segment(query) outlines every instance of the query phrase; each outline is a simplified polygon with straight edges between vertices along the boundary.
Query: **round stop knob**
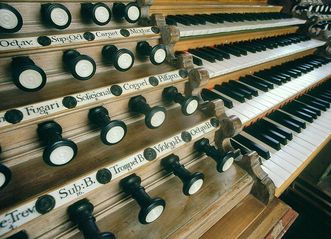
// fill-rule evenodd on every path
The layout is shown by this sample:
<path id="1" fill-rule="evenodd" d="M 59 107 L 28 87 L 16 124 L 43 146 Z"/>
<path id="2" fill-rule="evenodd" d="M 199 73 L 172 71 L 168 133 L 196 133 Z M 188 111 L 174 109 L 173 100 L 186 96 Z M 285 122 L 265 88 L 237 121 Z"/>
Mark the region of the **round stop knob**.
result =
<path id="1" fill-rule="evenodd" d="M 166 60 L 167 54 L 165 46 L 163 44 L 159 44 L 153 47 L 147 42 L 146 41 L 142 41 L 137 44 L 136 49 L 137 53 L 142 57 L 149 57 L 152 64 L 157 65 L 161 64 Z"/>
<path id="2" fill-rule="evenodd" d="M 37 91 L 43 88 L 47 82 L 47 78 L 45 72 L 39 67 L 35 64 L 33 60 L 26 56 L 19 56 L 21 57 L 16 57 L 12 59 L 11 70 L 12 70 L 12 74 L 14 81 L 15 84 L 19 89 L 30 92 L 31 91 Z"/>
<path id="3" fill-rule="evenodd" d="M 194 148 L 198 151 L 204 153 L 215 160 L 217 164 L 217 171 L 219 172 L 223 172 L 229 169 L 233 163 L 234 159 L 234 153 L 231 151 L 225 154 L 221 153 L 215 146 L 211 146 L 208 139 L 207 138 L 203 138 L 195 142 Z"/>
<path id="4" fill-rule="evenodd" d="M 72 19 L 70 11 L 62 4 L 54 3 L 48 3 L 46 4 L 42 4 L 41 7 L 41 11 L 42 19 L 45 25 L 58 29 L 64 29 L 68 27 L 71 23 L 71 19 Z"/>
<path id="5" fill-rule="evenodd" d="M 111 19 L 111 11 L 109 7 L 104 3 L 99 2 L 97 3 L 82 3 L 81 6 L 81 14 L 84 20 L 88 22 L 94 22 L 95 24 L 103 26 L 109 23 Z"/>
<path id="6" fill-rule="evenodd" d="M 125 178 L 120 181 L 120 185 L 126 194 L 130 194 L 132 198 L 136 200 L 139 205 L 141 209 L 139 213 L 139 221 L 143 224 L 147 224 L 152 222 L 159 218 L 164 210 L 166 204 L 164 200 L 160 198 L 152 198 L 146 193 L 145 189 L 141 185 L 141 178 L 135 174 L 131 174 Z"/>
<path id="7" fill-rule="evenodd" d="M 94 207 L 92 203 L 90 203 L 88 199 L 83 199 L 81 200 L 76 202 L 68 207 L 68 212 L 70 219 L 71 220 L 75 223 L 76 223 L 79 229 L 84 235 L 85 239 L 115 239 L 115 237 L 113 233 L 109 232 L 100 232 L 100 231 L 96 223 L 96 220 L 93 214 Z"/>
<path id="8" fill-rule="evenodd" d="M 97 107 L 90 110 L 89 113 L 89 118 L 92 122 L 96 124 L 101 128 L 101 132 L 100 136 L 103 143 L 107 145 L 113 145 L 119 143 L 125 136 L 127 131 L 127 127 L 123 121 L 115 120 L 110 120 L 109 114 L 107 109 L 101 106 L 102 107 Z"/>
<path id="9" fill-rule="evenodd" d="M 134 55 L 130 50 L 126 49 L 119 49 L 114 45 L 107 45 L 103 47 L 102 52 L 103 57 L 108 64 L 114 65 L 115 68 L 120 71 L 126 71 L 130 69 L 133 66 L 134 62 Z"/>
<path id="10" fill-rule="evenodd" d="M 181 109 L 184 115 L 190 115 L 194 113 L 195 113 L 198 108 L 199 104 L 198 97 L 194 96 L 186 97 L 179 93 L 177 88 L 173 86 L 172 86 L 165 88 L 163 91 L 163 97 L 168 101 L 175 102 L 181 105 Z"/>
<path id="11" fill-rule="evenodd" d="M 46 146 L 43 154 L 43 158 L 46 163 L 51 166 L 62 166 L 67 164 L 74 159 L 77 153 L 77 145 L 72 141 L 67 139 L 63 139 L 61 133 L 62 135 L 62 127 L 57 123 L 53 121 L 48 121 L 42 123 L 38 125 L 38 135 L 40 139 L 44 142 Z"/>
<path id="12" fill-rule="evenodd" d="M 188 196 L 192 195 L 198 192 L 202 186 L 204 181 L 204 176 L 203 174 L 198 172 L 192 173 L 185 168 L 184 165 L 180 164 L 179 157 L 176 155 L 172 154 L 162 159 L 161 164 L 168 172 L 171 172 L 178 177 L 179 177 L 183 184 L 183 193 Z"/>
<path id="13" fill-rule="evenodd" d="M 130 99 L 129 104 L 129 109 L 133 112 L 135 112 L 140 113 L 145 115 L 145 123 L 148 128 L 154 129 L 160 127 L 164 122 L 166 118 L 166 110 L 164 107 L 158 106 L 151 107 L 147 104 L 146 100 L 143 96 L 139 95 L 140 96 L 133 97 Z"/>
<path id="14" fill-rule="evenodd" d="M 88 80 L 93 77 L 96 71 L 96 64 L 94 60 L 90 57 L 89 56 L 80 54 L 78 51 L 74 50 L 71 49 L 64 52 L 63 56 L 63 60 L 65 65 L 74 77 L 79 80 Z"/>
<path id="15" fill-rule="evenodd" d="M 7 186 L 11 179 L 11 172 L 9 168 L 2 164 L 0 164 L 0 190 L 6 187 Z"/>
<path id="16" fill-rule="evenodd" d="M 22 28 L 23 24 L 23 20 L 21 14 L 13 7 L 8 4 L 2 3 L 0 3 L 0 33 L 13 33 L 18 31 Z"/>
<path id="17" fill-rule="evenodd" d="M 124 19 L 128 22 L 130 23 L 134 23 L 138 21 L 141 15 L 141 12 L 139 6 L 135 3 L 129 3 L 126 5 L 123 3 L 122 3 L 117 2 L 113 4 L 112 12 L 113 10 L 114 17 L 116 20 L 120 20 Z"/>

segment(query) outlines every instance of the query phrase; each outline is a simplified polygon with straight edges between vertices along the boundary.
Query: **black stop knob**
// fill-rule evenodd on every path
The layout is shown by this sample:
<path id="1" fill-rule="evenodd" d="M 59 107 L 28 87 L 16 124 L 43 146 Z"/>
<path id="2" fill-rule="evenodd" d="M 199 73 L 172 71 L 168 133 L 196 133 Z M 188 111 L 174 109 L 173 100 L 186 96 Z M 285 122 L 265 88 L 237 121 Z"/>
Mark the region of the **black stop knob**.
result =
<path id="1" fill-rule="evenodd" d="M 121 20 L 124 18 L 127 22 L 132 23 L 134 23 L 138 21 L 140 17 L 141 13 L 139 6 L 135 3 L 129 3 L 126 5 L 122 3 L 118 2 L 117 2 L 113 4 L 112 12 L 113 10 L 114 18 L 117 20 Z"/>
<path id="2" fill-rule="evenodd" d="M 172 86 L 165 88 L 163 91 L 163 95 L 164 99 L 168 101 L 172 101 L 181 105 L 181 109 L 184 115 L 190 115 L 194 113 L 195 113 L 198 108 L 199 104 L 198 97 L 194 96 L 186 97 L 179 93 L 177 88 L 173 86 Z"/>
<path id="3" fill-rule="evenodd" d="M 8 4 L 4 3 L 0 3 L 0 33 L 13 33 L 18 31 L 22 28 L 23 24 L 23 20 L 21 14 L 13 7 Z"/>
<path id="4" fill-rule="evenodd" d="M 130 111 L 140 113 L 145 115 L 145 123 L 148 128 L 154 129 L 160 127 L 164 122 L 166 118 L 166 110 L 164 107 L 158 106 L 151 107 L 147 104 L 146 100 L 143 96 L 139 95 L 139 96 L 132 97 L 129 102 L 129 107 Z"/>
<path id="5" fill-rule="evenodd" d="M 47 81 L 47 78 L 45 72 L 39 67 L 35 64 L 33 60 L 26 56 L 22 56 L 18 57 L 12 58 L 11 69 L 14 83 L 19 89 L 30 92 L 35 91 L 42 89 L 45 85 Z"/>
<path id="6" fill-rule="evenodd" d="M 71 49 L 64 52 L 63 57 L 63 61 L 64 63 L 67 68 L 76 79 L 81 80 L 88 80 L 93 77 L 96 71 L 96 64 L 94 60 L 90 57 L 89 56 L 80 54 L 78 51 L 74 50 Z"/>
<path id="7" fill-rule="evenodd" d="M 9 168 L 2 164 L 0 164 L 0 190 L 6 187 L 7 186 L 11 179 L 11 172 Z"/>
<path id="8" fill-rule="evenodd" d="M 92 203 L 90 203 L 87 199 L 83 199 L 81 200 L 76 202 L 68 207 L 68 212 L 70 219 L 71 220 L 78 225 L 79 230 L 84 234 L 84 238 L 87 239 L 115 239 L 115 237 L 113 233 L 109 232 L 100 232 L 100 231 L 96 223 L 96 220 L 93 214 L 94 207 Z"/>
<path id="9" fill-rule="evenodd" d="M 108 64 L 114 65 L 115 68 L 120 71 L 126 71 L 130 69 L 133 66 L 134 62 L 134 55 L 130 50 L 126 49 L 119 49 L 114 45 L 107 45 L 103 47 L 102 52 L 103 57 Z"/>
<path id="10" fill-rule="evenodd" d="M 146 41 L 142 41 L 137 43 L 136 49 L 137 53 L 142 57 L 149 57 L 152 64 L 157 65 L 162 64 L 165 60 L 167 56 L 167 54 L 165 46 L 163 44 L 159 44 L 153 47 L 147 42 Z"/>
<path id="11" fill-rule="evenodd" d="M 160 198 L 152 198 L 146 193 L 145 189 L 141 185 L 141 178 L 135 174 L 131 174 L 125 178 L 120 181 L 120 185 L 127 194 L 130 194 L 133 199 L 135 199 L 141 208 L 139 215 L 139 221 L 143 224 L 147 224 L 152 222 L 159 218 L 164 210 L 166 204 L 164 200 Z"/>
<path id="12" fill-rule="evenodd" d="M 77 153 L 77 145 L 72 141 L 67 139 L 63 139 L 61 133 L 62 135 L 62 127 L 57 123 L 53 121 L 47 121 L 38 125 L 38 130 L 37 128 L 39 138 L 44 142 L 46 146 L 43 154 L 43 158 L 46 163 L 51 166 L 61 166 L 66 164 L 73 160 Z"/>
<path id="13" fill-rule="evenodd" d="M 109 7 L 104 3 L 99 2 L 97 3 L 82 3 L 81 6 L 81 14 L 83 18 L 86 22 L 93 22 L 98 25 L 105 25 L 109 23 L 111 19 L 111 11 Z"/>
<path id="14" fill-rule="evenodd" d="M 205 153 L 208 156 L 212 158 L 216 161 L 217 165 L 217 171 L 219 172 L 223 172 L 229 169 L 233 163 L 234 159 L 234 155 L 232 151 L 229 152 L 225 154 L 222 154 L 215 146 L 211 146 L 208 139 L 207 138 L 203 138 L 195 142 L 194 146 L 197 151 Z"/>
<path id="15" fill-rule="evenodd" d="M 184 165 L 180 164 L 179 157 L 176 155 L 172 154 L 162 159 L 161 164 L 168 172 L 172 172 L 175 175 L 180 178 L 180 179 L 183 183 L 183 193 L 188 196 L 192 195 L 198 192 L 202 186 L 204 181 L 204 176 L 203 174 L 198 172 L 192 173 L 185 168 Z"/>
<path id="16" fill-rule="evenodd" d="M 68 27 L 71 23 L 71 21 L 72 17 L 70 12 L 63 4 L 55 3 L 48 3 L 46 4 L 42 4 L 41 7 L 41 13 L 42 19 L 45 25 L 58 29 L 64 29 Z"/>
<path id="17" fill-rule="evenodd" d="M 90 120 L 101 128 L 101 132 L 100 136 L 103 143 L 107 145 L 113 145 L 119 143 L 125 136 L 127 131 L 127 127 L 125 123 L 123 121 L 115 120 L 111 120 L 107 109 L 101 106 L 91 109 L 89 112 L 89 118 Z"/>

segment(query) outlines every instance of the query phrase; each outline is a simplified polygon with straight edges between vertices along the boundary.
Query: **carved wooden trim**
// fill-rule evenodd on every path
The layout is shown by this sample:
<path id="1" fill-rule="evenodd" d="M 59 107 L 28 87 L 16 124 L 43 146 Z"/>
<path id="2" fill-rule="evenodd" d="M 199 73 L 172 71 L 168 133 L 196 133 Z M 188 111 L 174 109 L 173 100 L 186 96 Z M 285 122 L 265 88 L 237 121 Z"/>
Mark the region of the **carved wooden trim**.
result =
<path id="1" fill-rule="evenodd" d="M 254 181 L 255 181 L 251 192 L 255 197 L 265 204 L 268 204 L 273 199 L 275 192 L 275 186 L 273 182 L 270 178 L 263 170 L 260 165 L 259 159 L 259 155 L 254 151 L 244 155 L 241 159 L 241 160 L 235 162 L 241 167 L 241 168 L 245 170 L 252 176 Z"/>
<path id="2" fill-rule="evenodd" d="M 197 68 L 189 71 L 189 80 L 186 84 L 185 87 L 185 91 L 186 95 L 191 95 L 200 96 L 201 89 L 207 85 L 209 78 L 209 76 L 208 71 L 203 68 Z M 201 100 L 202 100 L 201 96 L 200 99 Z"/>

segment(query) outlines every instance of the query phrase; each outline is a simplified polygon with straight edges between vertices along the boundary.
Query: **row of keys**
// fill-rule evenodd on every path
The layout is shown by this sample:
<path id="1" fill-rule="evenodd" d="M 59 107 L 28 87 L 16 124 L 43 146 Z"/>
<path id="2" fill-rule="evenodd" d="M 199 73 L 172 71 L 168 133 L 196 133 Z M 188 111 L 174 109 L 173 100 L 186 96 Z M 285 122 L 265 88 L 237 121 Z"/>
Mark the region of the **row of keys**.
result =
<path id="1" fill-rule="evenodd" d="M 214 23 L 235 22 L 254 21 L 275 20 L 282 19 L 291 18 L 291 16 L 287 14 L 283 13 L 275 13 L 220 13 L 211 14 L 179 15 L 170 15 L 166 16 L 166 23 L 169 25 L 175 25 L 180 24 L 188 26 L 191 25 L 206 25 L 206 23 Z"/>
<path id="2" fill-rule="evenodd" d="M 70 140 L 62 138 L 62 127 L 57 123 L 53 121 L 48 121 L 38 125 L 38 135 L 40 139 L 46 146 L 43 156 L 44 161 L 49 165 L 54 166 L 64 165 L 73 160 L 77 153 L 77 145 Z M 102 142 L 107 145 L 113 145 L 118 143 L 123 140 L 127 132 L 127 126 L 123 121 L 117 120 L 111 120 L 108 110 L 101 106 L 90 110 L 88 115 L 89 121 L 100 128 L 100 137 Z M 128 105 L 130 112 L 141 114 L 145 115 L 145 123 L 148 128 L 153 129 L 159 128 L 165 121 L 167 113 L 165 108 L 161 106 L 157 106 L 151 107 L 143 96 L 139 95 L 131 98 Z M 163 89 L 163 100 L 169 103 L 178 103 L 181 107 L 182 113 L 187 116 L 194 114 L 197 110 L 200 102 L 196 96 L 190 96 L 186 97 L 178 92 L 177 88 L 173 86 Z M 13 110 L 6 113 L 5 118 L 10 121 L 19 118 L 20 111 Z"/>
<path id="3" fill-rule="evenodd" d="M 243 124 L 255 118 L 294 96 L 300 92 L 308 88 L 317 83 L 322 79 L 330 75 L 330 59 L 317 56 L 308 56 L 303 58 L 254 73 L 253 75 L 249 75 L 239 78 L 239 81 L 231 81 L 215 86 L 213 90 L 202 89 L 202 97 L 207 100 L 222 99 L 227 109 L 226 113 L 230 115 L 237 115 L 241 120 Z"/>
<path id="4" fill-rule="evenodd" d="M 122 179 L 119 183 L 120 188 L 137 202 L 140 208 L 138 215 L 139 222 L 143 224 L 148 224 L 153 222 L 161 216 L 166 206 L 166 201 L 159 197 L 153 197 L 149 195 L 141 184 L 142 180 L 139 176 L 134 173 Z M 94 205 L 85 198 L 69 206 L 67 210 L 69 218 L 78 226 L 79 230 L 83 233 L 84 237 L 89 239 L 96 238 L 105 238 L 112 239 L 116 236 L 110 232 L 100 232 L 93 215 Z M 176 155 L 172 154 L 160 160 L 161 167 L 169 173 L 173 174 L 183 183 L 182 190 L 184 195 L 191 196 L 197 193 L 202 188 L 205 178 L 203 173 L 197 172 L 192 172 L 186 169 L 184 165 L 180 163 L 180 158 Z M 217 162 L 217 169 L 220 173 L 229 169 L 234 161 L 234 156 L 233 152 L 221 153 L 216 147 L 209 144 L 209 139 L 203 138 L 194 143 L 194 148 L 201 153 L 204 153 L 211 156 Z M 55 199 L 50 195 L 46 195 L 41 197 L 37 200 L 35 208 L 41 215 L 49 212 L 55 207 Z M 111 179 L 111 172 L 107 169 L 104 168 L 98 172 L 101 176 L 97 178 L 103 184 L 109 183 Z M 20 236 L 24 235 L 26 239 L 28 237 L 26 233 L 19 233 Z"/>
<path id="5" fill-rule="evenodd" d="M 222 13 L 218 14 L 206 14 L 184 15 L 167 15 L 166 20 L 167 24 L 172 25 L 177 25 L 180 32 L 181 37 L 213 34 L 246 30 L 251 30 L 265 28 L 276 27 L 280 27 L 303 24 L 306 22 L 304 20 L 293 18 L 286 14 L 282 13 L 240 13 L 225 14 Z"/>
<path id="6" fill-rule="evenodd" d="M 310 40 L 310 38 L 306 36 L 298 34 L 290 34 L 285 36 L 271 37 L 270 38 L 239 42 L 223 45 L 218 45 L 211 47 L 204 47 L 187 50 L 193 55 L 193 63 L 197 66 L 204 66 L 207 70 L 211 78 L 245 68 L 249 67 L 282 57 L 306 50 L 326 44 L 324 42 L 316 40 Z"/>
<path id="7" fill-rule="evenodd" d="M 58 3 L 47 3 L 45 4 L 41 4 L 41 17 L 43 24 L 51 28 L 60 29 L 65 29 L 69 27 L 72 19 L 71 13 L 65 5 Z M 111 11 L 108 5 L 99 1 L 98 3 L 81 3 L 81 15 L 83 22 L 90 23 L 92 22 L 98 25 L 105 25 L 109 23 L 111 19 Z M 11 33 L 19 31 L 23 25 L 23 19 L 19 11 L 9 4 L 0 3 L 0 32 L 5 33 Z M 112 9 L 113 16 L 116 21 L 120 21 L 124 19 L 130 23 L 134 23 L 138 21 L 141 14 L 140 9 L 136 3 L 129 3 L 126 5 L 122 3 L 114 3 Z"/>
<path id="8" fill-rule="evenodd" d="M 41 89 L 46 85 L 47 77 L 43 69 L 36 65 L 32 59 L 27 56 L 20 56 L 12 59 L 12 65 L 11 65 L 13 81 L 18 88 L 25 91 L 37 91 Z M 92 78 L 96 72 L 96 63 L 91 57 L 84 55 L 73 49 L 64 52 L 63 57 L 63 62 L 66 68 L 72 75 L 75 79 L 82 80 L 88 80 Z M 135 58 L 133 53 L 127 49 L 119 49 L 114 45 L 107 45 L 103 47 L 101 54 L 106 65 L 114 66 L 118 71 L 127 71 L 133 66 Z M 144 41 L 137 44 L 136 51 L 140 58 L 149 58 L 152 64 L 158 65 L 163 63 L 165 61 L 167 54 L 165 46 L 162 44 L 155 45 L 153 48 L 148 42 Z"/>
<path id="9" fill-rule="evenodd" d="M 239 148 L 244 151 L 248 149 L 256 151 L 261 157 L 261 163 L 263 168 L 275 183 L 276 187 L 280 187 L 305 161 L 319 146 L 330 134 L 331 130 L 330 122 L 331 118 L 331 112 L 330 108 L 331 98 L 331 82 L 330 81 L 314 89 L 269 115 L 264 119 L 258 121 L 254 124 L 244 129 L 244 131 L 233 139 L 233 144 L 235 148 Z"/>

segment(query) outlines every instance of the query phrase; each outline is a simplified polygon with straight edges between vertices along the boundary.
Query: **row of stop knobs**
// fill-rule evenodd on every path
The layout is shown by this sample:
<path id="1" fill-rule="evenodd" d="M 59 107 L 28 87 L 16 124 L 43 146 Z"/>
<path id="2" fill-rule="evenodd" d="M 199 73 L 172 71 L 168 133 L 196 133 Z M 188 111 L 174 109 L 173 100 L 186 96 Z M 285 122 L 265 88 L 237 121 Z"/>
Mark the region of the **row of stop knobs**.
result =
<path id="1" fill-rule="evenodd" d="M 31 58 L 27 56 L 20 56 L 12 59 L 12 65 L 11 63 L 13 80 L 15 84 L 19 89 L 30 92 L 42 89 L 47 84 L 47 77 L 45 72 L 41 67 L 37 66 Z M 64 52 L 63 55 L 63 63 L 65 67 L 72 75 L 75 79 L 82 80 L 88 80 L 92 78 L 96 72 L 96 63 L 90 56 L 79 53 L 77 50 L 72 49 Z M 114 66 L 118 71 L 127 71 L 133 66 L 135 58 L 133 53 L 127 49 L 119 49 L 114 45 L 105 45 L 103 48 L 101 53 L 105 64 Z M 143 60 L 148 57 L 152 64 L 158 65 L 163 63 L 167 56 L 166 47 L 162 44 L 158 44 L 152 47 L 147 41 L 142 41 L 137 43 L 136 50 L 139 58 Z"/>
<path id="2" fill-rule="evenodd" d="M 115 21 L 120 21 L 125 20 L 130 23 L 136 23 L 140 19 L 141 13 L 139 6 L 133 2 L 126 4 L 119 2 L 114 3 L 112 7 L 112 12 L 108 5 L 99 1 L 98 3 L 81 3 L 81 18 L 84 23 L 93 23 L 102 26 L 107 25 L 111 20 L 113 14 Z M 44 25 L 48 27 L 58 29 L 60 30 L 68 28 L 71 24 L 72 20 L 72 16 L 68 8 L 64 4 L 56 3 L 47 3 L 45 4 L 41 4 L 40 13 L 41 20 Z M 5 3 L 0 3 L 0 33 L 11 33 L 18 32 L 22 28 L 24 21 L 20 12 L 14 7 Z"/>
<path id="3" fill-rule="evenodd" d="M 44 150 L 43 158 L 46 163 L 52 166 L 59 166 L 67 164 L 76 156 L 78 147 L 73 141 L 62 138 L 62 127 L 56 121 L 46 121 L 38 125 L 38 134 L 40 139 L 44 142 L 46 146 Z M 119 143 L 125 136 L 127 132 L 127 126 L 122 120 L 111 120 L 108 110 L 102 106 L 101 106 L 90 109 L 88 116 L 90 121 L 101 129 L 100 137 L 102 142 L 107 145 L 113 145 Z M 145 123 L 148 128 L 155 129 L 161 126 L 165 122 L 167 114 L 166 108 L 162 106 L 150 106 L 142 95 L 138 95 L 129 99 L 128 107 L 131 112 L 137 113 L 145 115 Z M 184 96 L 175 86 L 164 88 L 162 95 L 165 103 L 178 103 L 181 107 L 182 113 L 187 116 L 194 114 L 197 110 L 199 106 L 199 98 L 196 96 Z M 8 122 L 16 123 L 19 118 L 18 111 L 13 110 L 6 113 L 5 117 Z"/>
<path id="4" fill-rule="evenodd" d="M 130 195 L 138 204 L 140 206 L 140 210 L 138 216 L 140 223 L 145 224 L 151 223 L 158 219 L 164 211 L 166 204 L 165 200 L 159 197 L 152 197 L 146 192 L 144 187 L 141 184 L 141 178 L 135 174 L 131 174 L 120 181 L 120 186 L 126 194 Z M 86 199 L 82 199 L 68 207 L 68 213 L 71 220 L 78 225 L 78 228 L 83 232 L 85 239 L 115 238 L 114 234 L 110 232 L 100 232 L 93 214 L 94 205 Z M 180 163 L 180 159 L 177 155 L 171 154 L 161 160 L 161 165 L 167 172 L 172 173 L 179 178 L 183 185 L 182 189 L 183 195 L 190 196 L 197 193 L 203 185 L 205 177 L 203 173 L 189 171 L 184 165 Z M 209 139 L 203 138 L 195 142 L 194 146 L 198 151 L 203 152 L 212 157 L 217 162 L 217 170 L 220 172 L 224 172 L 230 168 L 234 160 L 234 156 L 233 152 L 222 153 L 213 146 L 209 145 Z M 47 213 L 54 208 L 55 202 L 49 195 L 38 198 L 36 205 L 36 209 L 39 213 L 43 214 Z"/>

